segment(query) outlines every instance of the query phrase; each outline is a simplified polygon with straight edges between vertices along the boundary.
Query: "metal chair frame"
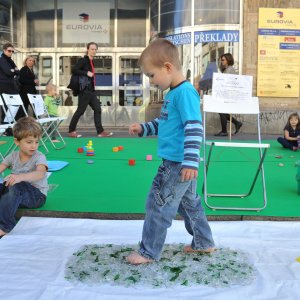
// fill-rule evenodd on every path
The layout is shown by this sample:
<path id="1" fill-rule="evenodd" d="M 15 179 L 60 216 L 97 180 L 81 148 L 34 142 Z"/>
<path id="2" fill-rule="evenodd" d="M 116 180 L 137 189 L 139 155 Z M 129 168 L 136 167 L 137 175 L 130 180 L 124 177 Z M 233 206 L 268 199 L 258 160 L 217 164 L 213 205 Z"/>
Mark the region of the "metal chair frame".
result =
<path id="1" fill-rule="evenodd" d="M 204 152 L 203 156 L 204 168 L 204 181 L 203 185 L 204 201 L 208 207 L 214 210 L 235 210 L 258 211 L 264 209 L 267 205 L 267 200 L 265 178 L 263 164 L 268 149 L 271 145 L 261 143 L 260 123 L 259 116 L 259 102 L 257 97 L 252 97 L 252 99 L 246 100 L 239 102 L 227 102 L 223 99 L 217 99 L 209 95 L 204 95 L 203 112 L 203 130 L 204 132 L 203 136 Z M 253 148 L 259 149 L 259 163 L 252 182 L 248 191 L 241 194 L 232 193 L 228 194 L 209 193 L 207 190 L 207 180 L 209 167 L 213 150 L 213 149 L 217 147 Z M 258 143 L 247 143 L 225 142 L 206 142 L 206 113 L 210 113 L 249 114 L 255 115 L 257 119 L 258 139 Z M 261 207 L 241 207 L 215 206 L 210 204 L 208 198 L 219 197 L 245 198 L 251 195 L 257 181 L 259 174 L 261 174 L 263 191 L 263 202 Z M 206 159 L 206 146 L 209 146 L 209 151 L 208 156 Z"/>

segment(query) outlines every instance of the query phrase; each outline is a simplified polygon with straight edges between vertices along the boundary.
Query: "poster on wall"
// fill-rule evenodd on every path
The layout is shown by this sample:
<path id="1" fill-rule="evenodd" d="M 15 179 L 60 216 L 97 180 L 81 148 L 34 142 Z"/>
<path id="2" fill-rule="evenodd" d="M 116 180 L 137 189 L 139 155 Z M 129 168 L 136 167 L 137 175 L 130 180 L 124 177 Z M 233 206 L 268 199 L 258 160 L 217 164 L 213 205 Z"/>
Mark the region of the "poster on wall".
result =
<path id="1" fill-rule="evenodd" d="M 257 86 L 257 96 L 268 97 L 299 97 L 300 62 L 300 9 L 260 8 L 259 13 L 258 40 L 258 63 Z"/>
<path id="2" fill-rule="evenodd" d="M 92 41 L 100 43 L 109 43 L 110 31 L 109 24 L 110 26 L 110 0 L 104 0 L 101 1 L 97 0 L 83 1 L 79 0 L 63 0 L 63 14 L 62 21 L 63 43 L 87 43 Z"/>

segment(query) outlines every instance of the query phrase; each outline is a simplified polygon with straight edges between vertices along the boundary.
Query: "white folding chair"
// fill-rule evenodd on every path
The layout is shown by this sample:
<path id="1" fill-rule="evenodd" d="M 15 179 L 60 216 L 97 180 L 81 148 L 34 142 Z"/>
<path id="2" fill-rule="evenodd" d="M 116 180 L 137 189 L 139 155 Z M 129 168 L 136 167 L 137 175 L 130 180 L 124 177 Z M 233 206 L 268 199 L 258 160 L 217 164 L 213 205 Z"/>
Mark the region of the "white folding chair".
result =
<path id="1" fill-rule="evenodd" d="M 9 122 L 13 125 L 15 122 L 15 118 L 17 113 L 19 109 L 22 109 L 26 117 L 27 116 L 28 116 L 27 112 L 23 104 L 23 102 L 19 94 L 7 94 L 3 93 L 2 95 L 3 101 L 5 104 L 7 108 L 6 115 L 4 119 L 5 122 Z M 4 156 L 6 156 L 17 147 L 13 141 Z M 48 150 L 45 144 L 41 141 L 47 152 L 48 152 Z"/>
<path id="2" fill-rule="evenodd" d="M 236 102 L 232 102 L 219 98 L 215 98 L 209 95 L 204 95 L 203 104 L 203 143 L 204 179 L 203 190 L 205 203 L 210 208 L 216 210 L 218 209 L 223 210 L 236 210 L 259 211 L 265 208 L 267 204 L 266 188 L 263 164 L 267 150 L 271 146 L 268 144 L 262 144 L 261 140 L 259 112 L 259 101 L 257 97 L 253 97 L 249 99 Z M 231 193 L 227 194 L 210 193 L 207 191 L 208 173 L 213 149 L 217 147 L 244 148 L 255 148 L 259 149 L 259 160 L 257 169 L 254 175 L 254 178 L 247 192 L 240 194 Z M 206 142 L 206 113 L 217 113 L 240 114 L 248 114 L 256 116 L 257 120 L 258 142 L 254 143 L 247 142 L 243 143 L 230 142 Z M 261 174 L 263 194 L 263 202 L 261 206 L 257 207 L 240 207 L 218 206 L 212 205 L 208 198 L 218 197 L 245 198 L 251 195 L 258 178 L 259 174 Z M 208 157 L 206 157 L 206 146 L 209 146 L 209 150 Z"/>
<path id="3" fill-rule="evenodd" d="M 4 104 L 2 96 L 0 98 L 0 107 L 2 108 L 2 112 L 4 115 L 3 120 L 7 123 L 3 124 L 0 124 L 0 135 L 2 135 L 5 131 L 6 129 L 11 128 L 12 128 L 15 120 L 14 119 L 15 115 L 13 116 L 12 117 L 10 112 L 8 112 L 7 108 Z"/>
<path id="4" fill-rule="evenodd" d="M 42 95 L 38 94 L 27 94 L 30 103 L 37 120 L 40 124 L 42 126 L 43 132 L 43 139 L 44 143 L 48 140 L 49 140 L 53 147 L 58 150 L 63 148 L 67 145 L 66 144 L 62 136 L 59 131 L 59 125 L 67 118 L 63 117 L 50 117 L 46 107 L 45 108 L 44 101 Z M 52 135 L 55 135 L 58 140 L 60 141 L 59 146 L 54 143 L 51 138 Z"/>

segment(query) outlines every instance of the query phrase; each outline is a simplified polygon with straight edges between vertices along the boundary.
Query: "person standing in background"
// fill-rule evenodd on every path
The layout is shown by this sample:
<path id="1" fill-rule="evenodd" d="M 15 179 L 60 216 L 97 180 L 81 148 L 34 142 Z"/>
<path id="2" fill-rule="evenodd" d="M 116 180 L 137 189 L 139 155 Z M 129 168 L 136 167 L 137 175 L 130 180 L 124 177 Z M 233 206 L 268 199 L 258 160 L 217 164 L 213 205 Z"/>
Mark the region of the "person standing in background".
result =
<path id="1" fill-rule="evenodd" d="M 3 52 L 0 58 L 0 94 L 4 93 L 9 94 L 18 94 L 19 92 L 17 88 L 16 81 L 16 79 L 20 72 L 16 65 L 12 59 L 12 54 L 15 52 L 13 44 L 9 43 L 5 43 L 3 46 Z M 11 136 L 12 136 L 12 129 L 10 128 L 5 131 L 4 135 Z M 4 121 L 5 115 L 2 109 L 1 110 L 1 122 L 3 125 Z"/>
<path id="2" fill-rule="evenodd" d="M 80 85 L 81 85 L 78 97 L 78 107 L 73 116 L 70 123 L 69 128 L 69 132 L 68 136 L 73 138 L 77 138 L 83 136 L 76 132 L 77 124 L 80 118 L 85 112 L 88 105 L 93 109 L 94 113 L 94 121 L 98 137 L 108 137 L 113 135 L 113 133 L 104 131 L 102 124 L 101 117 L 101 107 L 100 102 L 97 97 L 95 91 L 96 80 L 95 75 L 95 70 L 93 60 L 96 54 L 98 47 L 96 43 L 92 42 L 87 44 L 87 51 L 86 55 L 82 58 L 80 58 L 72 70 L 72 73 L 79 76 Z"/>
<path id="3" fill-rule="evenodd" d="M 19 80 L 21 85 L 20 91 L 20 95 L 22 99 L 26 112 L 28 113 L 29 101 L 27 94 L 37 94 L 36 86 L 39 82 L 34 73 L 33 67 L 35 64 L 35 58 L 32 56 L 27 56 L 24 62 L 23 66 L 20 70 L 20 76 Z M 19 110 L 16 116 L 16 120 L 20 119 L 20 118 L 25 116 L 24 110 L 20 109 Z"/>
<path id="4" fill-rule="evenodd" d="M 236 74 L 236 72 L 233 66 L 234 64 L 234 59 L 231 53 L 226 53 L 221 56 L 221 62 L 220 69 L 222 73 L 229 74 Z M 227 121 L 230 121 L 230 115 L 221 113 L 220 112 L 221 130 L 219 133 L 215 134 L 215 136 L 228 136 L 227 129 Z M 231 120 L 232 122 L 235 126 L 235 134 L 237 134 L 242 126 L 242 122 L 240 122 L 232 116 Z"/>

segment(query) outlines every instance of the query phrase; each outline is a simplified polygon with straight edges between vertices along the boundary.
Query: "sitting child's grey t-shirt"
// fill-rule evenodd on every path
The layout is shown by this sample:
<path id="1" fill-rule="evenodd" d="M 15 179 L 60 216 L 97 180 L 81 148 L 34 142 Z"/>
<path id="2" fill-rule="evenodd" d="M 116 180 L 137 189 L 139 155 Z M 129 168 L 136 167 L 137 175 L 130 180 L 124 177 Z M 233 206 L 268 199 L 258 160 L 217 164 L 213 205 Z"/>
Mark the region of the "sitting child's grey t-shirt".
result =
<path id="1" fill-rule="evenodd" d="M 4 159 L 2 163 L 6 165 L 11 169 L 11 173 L 14 174 L 30 173 L 36 170 L 37 165 L 45 165 L 45 166 L 48 171 L 48 167 L 46 158 L 44 154 L 38 151 L 36 151 L 30 159 L 24 163 L 20 161 L 19 152 L 20 151 L 15 151 L 10 154 L 6 157 Z M 43 194 L 47 196 L 48 187 L 47 174 L 45 171 L 45 175 L 42 179 L 35 181 L 29 181 L 31 185 L 35 187 L 40 190 Z"/>

